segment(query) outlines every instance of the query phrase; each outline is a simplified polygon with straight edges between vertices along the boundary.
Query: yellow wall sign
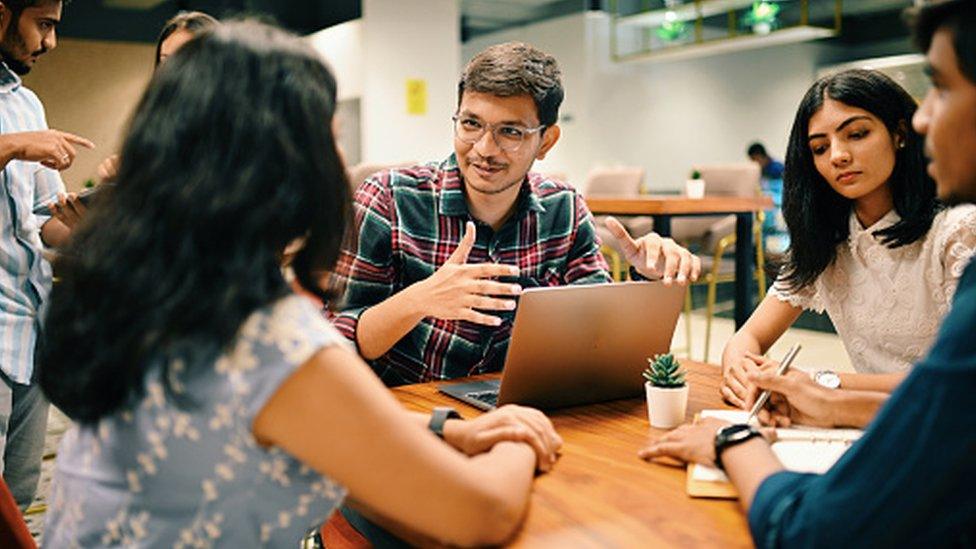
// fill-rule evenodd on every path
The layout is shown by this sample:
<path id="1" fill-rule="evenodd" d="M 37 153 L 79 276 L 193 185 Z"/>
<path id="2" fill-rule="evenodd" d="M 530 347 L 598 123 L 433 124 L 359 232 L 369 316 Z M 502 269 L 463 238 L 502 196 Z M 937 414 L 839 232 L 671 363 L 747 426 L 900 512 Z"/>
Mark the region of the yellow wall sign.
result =
<path id="1" fill-rule="evenodd" d="M 407 113 L 411 115 L 425 115 L 427 112 L 427 90 L 426 81 L 421 79 L 407 79 L 406 84 L 406 101 Z"/>

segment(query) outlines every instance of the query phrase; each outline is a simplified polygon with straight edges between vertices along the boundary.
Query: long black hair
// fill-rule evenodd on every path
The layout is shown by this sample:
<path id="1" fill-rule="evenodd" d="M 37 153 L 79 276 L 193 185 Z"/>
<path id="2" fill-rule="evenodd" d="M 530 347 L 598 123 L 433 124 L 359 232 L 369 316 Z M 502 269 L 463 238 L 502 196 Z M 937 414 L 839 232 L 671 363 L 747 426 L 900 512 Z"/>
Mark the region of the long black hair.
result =
<path id="1" fill-rule="evenodd" d="M 915 242 L 927 233 L 936 214 L 943 207 L 936 199 L 935 182 L 927 175 L 922 138 L 911 127 L 912 117 L 917 108 L 916 102 L 902 87 L 880 72 L 856 69 L 824 77 L 815 82 L 803 98 L 796 114 L 789 140 L 784 173 L 783 212 L 792 243 L 782 272 L 783 279 L 791 289 L 797 290 L 812 284 L 835 259 L 838 245 L 849 237 L 849 220 L 855 201 L 843 197 L 832 188 L 816 169 L 808 140 L 809 121 L 822 107 L 827 98 L 867 111 L 880 119 L 891 135 L 901 135 L 904 140 L 904 148 L 895 148 L 895 165 L 887 183 L 893 197 L 894 209 L 902 219 L 894 225 L 875 232 L 886 246 L 894 248 Z"/>
<path id="2" fill-rule="evenodd" d="M 118 185 L 93 207 L 56 265 L 62 279 L 52 292 L 39 375 L 40 386 L 51 401 L 74 419 L 87 424 L 126 407 L 143 394 L 145 373 L 155 365 L 180 359 L 188 370 L 206 368 L 230 345 L 246 317 L 291 291 L 282 274 L 281 253 L 290 242 L 305 238 L 291 265 L 301 286 L 325 299 L 332 297 L 316 280 L 336 264 L 350 216 L 351 195 L 332 131 L 336 86 L 333 76 L 310 47 L 286 32 L 254 22 L 236 22 L 215 27 L 191 40 L 158 70 L 136 109 L 122 149 Z"/>

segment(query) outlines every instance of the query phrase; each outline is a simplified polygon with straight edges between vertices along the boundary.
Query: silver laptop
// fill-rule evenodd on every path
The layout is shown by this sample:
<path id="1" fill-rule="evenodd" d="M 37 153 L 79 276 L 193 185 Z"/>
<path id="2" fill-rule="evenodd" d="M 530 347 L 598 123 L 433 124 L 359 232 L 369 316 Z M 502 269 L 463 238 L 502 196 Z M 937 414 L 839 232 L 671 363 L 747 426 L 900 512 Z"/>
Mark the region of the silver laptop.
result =
<path id="1" fill-rule="evenodd" d="M 441 392 L 484 410 L 511 403 L 549 409 L 639 396 L 643 389 L 642 370 L 647 367 L 647 358 L 659 353 L 669 352 L 675 327 L 683 302 L 685 288 L 677 285 L 667 287 L 659 282 L 628 282 L 615 284 L 571 285 L 559 287 L 525 289 L 520 298 L 501 380 L 455 383 L 438 386 Z"/>

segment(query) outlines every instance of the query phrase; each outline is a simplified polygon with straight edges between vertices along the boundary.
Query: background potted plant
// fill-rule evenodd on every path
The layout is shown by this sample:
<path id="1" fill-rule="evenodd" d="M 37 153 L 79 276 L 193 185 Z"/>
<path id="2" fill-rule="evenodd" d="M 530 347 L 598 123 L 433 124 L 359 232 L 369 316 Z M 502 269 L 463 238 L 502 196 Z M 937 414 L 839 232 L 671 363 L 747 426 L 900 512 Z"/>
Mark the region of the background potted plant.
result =
<path id="1" fill-rule="evenodd" d="M 704 197 L 705 191 L 705 180 L 701 178 L 701 173 L 697 170 L 693 170 L 690 175 L 690 177 L 685 183 L 685 193 L 686 197 L 699 199 Z"/>
<path id="2" fill-rule="evenodd" d="M 645 387 L 649 418 L 652 427 L 659 428 L 673 428 L 684 422 L 687 406 L 689 390 L 685 378 L 685 372 L 671 353 L 655 355 L 653 359 L 648 358 L 649 366 L 641 373 L 645 380 Z"/>

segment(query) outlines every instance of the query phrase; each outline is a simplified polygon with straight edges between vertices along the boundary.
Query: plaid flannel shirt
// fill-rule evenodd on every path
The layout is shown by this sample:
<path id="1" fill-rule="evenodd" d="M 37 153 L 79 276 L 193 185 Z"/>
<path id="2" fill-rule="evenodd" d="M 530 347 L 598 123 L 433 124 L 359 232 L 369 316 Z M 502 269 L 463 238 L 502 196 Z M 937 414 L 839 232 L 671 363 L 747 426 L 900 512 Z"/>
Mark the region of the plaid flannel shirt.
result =
<path id="1" fill-rule="evenodd" d="M 477 236 L 468 263 L 495 262 L 519 266 L 520 274 L 517 281 L 523 288 L 611 281 L 591 215 L 581 195 L 572 187 L 531 172 L 523 183 L 514 214 L 495 233 L 490 226 L 471 218 L 465 198 L 462 178 L 454 154 L 443 162 L 381 172 L 364 181 L 355 194 L 355 217 L 359 235 L 354 249 L 345 250 L 335 273 L 345 288 L 344 298 L 333 320 L 338 330 L 355 343 L 359 316 L 369 307 L 379 303 L 408 286 L 431 276 L 459 245 L 467 221 L 475 221 Z M 454 378 L 502 369 L 515 312 L 491 312 L 504 320 L 499 327 L 482 326 L 470 322 L 425 318 L 384 355 L 369 362 L 387 386 Z"/>

